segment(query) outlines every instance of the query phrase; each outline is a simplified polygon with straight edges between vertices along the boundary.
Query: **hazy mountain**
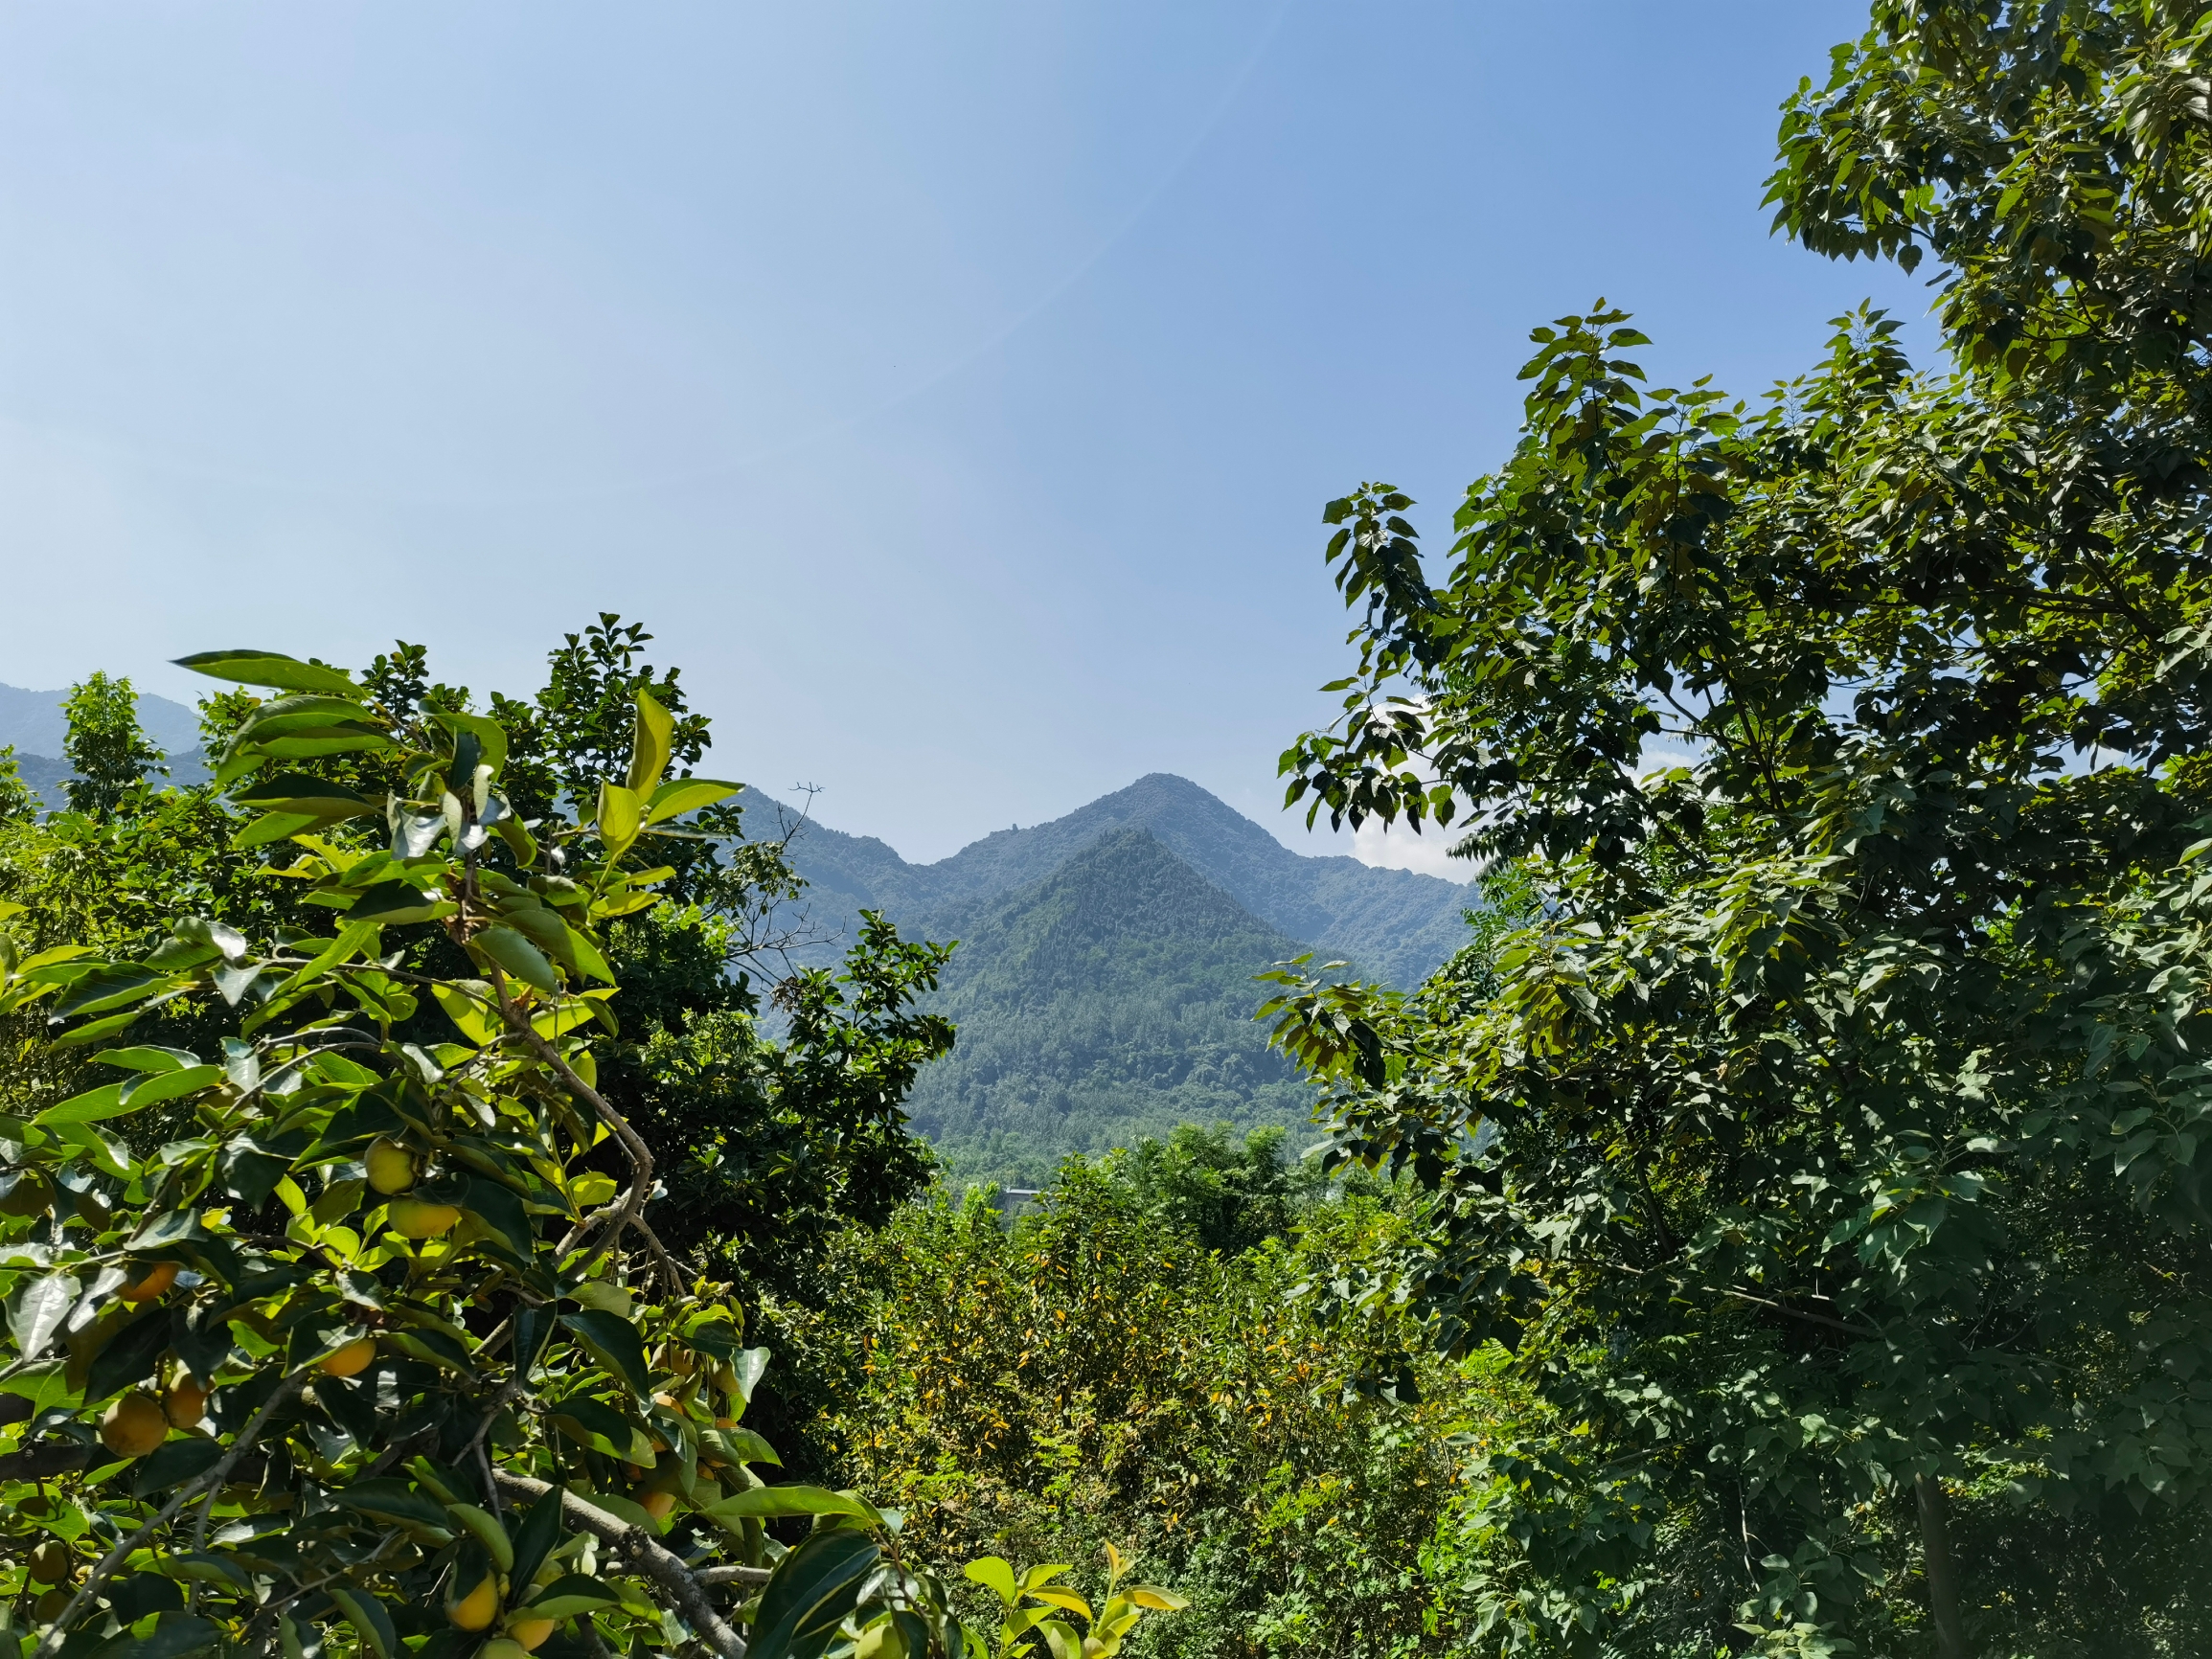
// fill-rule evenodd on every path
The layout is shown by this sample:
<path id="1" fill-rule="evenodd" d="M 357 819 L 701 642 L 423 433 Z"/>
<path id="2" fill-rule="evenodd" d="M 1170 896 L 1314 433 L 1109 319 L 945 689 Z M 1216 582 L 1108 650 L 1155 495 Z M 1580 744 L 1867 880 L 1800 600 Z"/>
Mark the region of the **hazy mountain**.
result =
<path id="1" fill-rule="evenodd" d="M 68 724 L 61 712 L 67 691 L 34 691 L 0 684 L 0 746 L 13 745 L 19 753 L 52 758 L 61 756 Z M 137 701 L 138 721 L 156 745 L 172 754 L 196 748 L 200 742 L 197 710 L 155 694 L 140 693 Z"/>
<path id="2" fill-rule="evenodd" d="M 1201 787 L 1175 775 L 1152 774 L 1048 824 L 997 831 L 935 864 L 911 865 L 879 838 L 852 836 L 810 822 L 791 843 L 792 861 L 812 885 L 815 915 L 846 917 L 862 907 L 881 909 L 902 924 L 943 936 L 942 917 L 951 905 L 1014 889 L 1051 873 L 1081 850 L 1116 830 L 1138 826 L 1251 915 L 1305 947 L 1346 959 L 1402 987 L 1416 984 L 1465 942 L 1464 909 L 1473 900 L 1469 889 L 1437 877 L 1367 866 L 1350 857 L 1299 855 Z"/>
<path id="3" fill-rule="evenodd" d="M 1066 1151 L 1098 1151 L 1189 1122 L 1300 1125 L 1310 1121 L 1310 1090 L 1266 1045 L 1266 1030 L 1251 1017 L 1268 990 L 1252 977 L 1303 947 L 1239 906 L 1143 827 L 1107 830 L 1043 876 L 1009 892 L 959 901 L 932 912 L 931 935 L 962 941 L 933 1006 L 955 1020 L 959 1034 L 953 1054 L 924 1070 L 909 1103 L 915 1122 L 960 1172 L 1037 1185 Z"/>

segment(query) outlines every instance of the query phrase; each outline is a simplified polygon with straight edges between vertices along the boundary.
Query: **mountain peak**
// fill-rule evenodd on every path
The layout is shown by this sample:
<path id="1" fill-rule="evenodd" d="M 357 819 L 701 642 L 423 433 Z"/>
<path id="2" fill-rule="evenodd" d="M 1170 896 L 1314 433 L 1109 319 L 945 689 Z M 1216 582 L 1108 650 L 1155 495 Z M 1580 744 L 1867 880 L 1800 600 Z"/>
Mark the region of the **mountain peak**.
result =
<path id="1" fill-rule="evenodd" d="M 880 840 L 851 836 L 810 823 L 792 843 L 793 862 L 814 886 L 818 903 L 884 909 L 903 924 L 924 925 L 945 907 L 1020 887 L 1053 871 L 1104 835 L 1139 827 L 1249 913 L 1289 938 L 1356 962 L 1403 987 L 1416 983 L 1465 943 L 1466 890 L 1435 876 L 1368 867 L 1342 855 L 1315 857 L 1295 852 L 1197 784 L 1174 774 L 1155 771 L 1049 823 L 995 831 L 933 865 L 910 865 Z"/>
<path id="2" fill-rule="evenodd" d="M 1101 834 L 1039 878 L 1009 891 L 971 898 L 932 913 L 926 931 L 960 942 L 930 1007 L 952 1019 L 960 1033 L 952 1055 L 925 1069 L 909 1102 L 914 1121 L 957 1169 L 1043 1180 L 1062 1153 L 1125 1145 L 1185 1121 L 1292 1125 L 1308 1118 L 1311 1094 L 1252 1017 L 1266 991 L 1253 977 L 1302 947 L 1239 906 L 1141 825 L 1127 825 Z"/>

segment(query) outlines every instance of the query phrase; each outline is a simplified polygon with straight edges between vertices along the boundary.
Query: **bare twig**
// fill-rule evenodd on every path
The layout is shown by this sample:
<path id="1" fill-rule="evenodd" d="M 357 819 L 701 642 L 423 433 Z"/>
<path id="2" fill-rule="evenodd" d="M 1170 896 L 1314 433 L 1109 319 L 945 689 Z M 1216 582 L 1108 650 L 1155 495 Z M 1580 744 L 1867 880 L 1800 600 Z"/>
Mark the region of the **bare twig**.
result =
<path id="1" fill-rule="evenodd" d="M 711 1587 L 734 1583 L 756 1587 L 765 1585 L 773 1576 L 771 1569 L 741 1565 L 728 1565 L 696 1570 L 694 1574 L 695 1579 L 703 1586 Z"/>
<path id="2" fill-rule="evenodd" d="M 745 1659 L 746 1643 L 714 1607 L 706 1596 L 702 1579 L 658 1542 L 648 1530 L 600 1509 L 573 1493 L 561 1489 L 562 1518 L 628 1555 L 710 1648 L 724 1659 Z M 498 1486 L 511 1499 L 536 1502 L 557 1489 L 548 1484 L 500 1470 L 494 1472 Z"/>

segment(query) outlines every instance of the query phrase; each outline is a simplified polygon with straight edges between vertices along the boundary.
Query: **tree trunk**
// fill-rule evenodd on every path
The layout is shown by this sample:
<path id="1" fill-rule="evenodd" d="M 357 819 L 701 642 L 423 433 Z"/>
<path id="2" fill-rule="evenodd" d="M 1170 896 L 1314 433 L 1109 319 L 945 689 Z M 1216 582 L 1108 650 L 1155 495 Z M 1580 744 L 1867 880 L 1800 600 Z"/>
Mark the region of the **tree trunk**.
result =
<path id="1" fill-rule="evenodd" d="M 1915 1478 L 1915 1492 L 1924 1545 L 1925 1571 L 1940 1659 L 1968 1659 L 1960 1618 L 1957 1578 L 1950 1548 L 1947 1500 L 1939 1482 L 1926 1474 Z"/>

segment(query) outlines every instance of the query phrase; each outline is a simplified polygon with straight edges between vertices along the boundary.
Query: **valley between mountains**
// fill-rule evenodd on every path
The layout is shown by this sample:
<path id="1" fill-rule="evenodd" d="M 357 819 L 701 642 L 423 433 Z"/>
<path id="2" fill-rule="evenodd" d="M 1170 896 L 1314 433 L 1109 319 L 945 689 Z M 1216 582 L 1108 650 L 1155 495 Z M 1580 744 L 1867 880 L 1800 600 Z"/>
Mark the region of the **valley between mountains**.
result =
<path id="1" fill-rule="evenodd" d="M 749 811 L 772 814 L 810 890 L 791 924 L 848 938 L 860 909 L 881 910 L 909 937 L 959 943 L 933 1004 L 959 1027 L 955 1051 L 923 1072 L 908 1106 L 955 1176 L 1042 1186 L 1062 1155 L 1126 1146 L 1186 1122 L 1301 1130 L 1309 1122 L 1310 1090 L 1267 1046 L 1266 1030 L 1251 1017 L 1268 990 L 1254 976 L 1301 954 L 1348 963 L 1348 973 L 1411 988 L 1465 943 L 1471 889 L 1426 875 L 1370 867 L 1347 856 L 1301 856 L 1193 782 L 1155 773 L 1048 824 L 995 832 L 937 864 L 909 864 L 884 842 L 801 821 L 792 808 L 748 791 Z M 835 942 L 801 952 L 802 960 L 827 964 L 838 953 Z"/>

